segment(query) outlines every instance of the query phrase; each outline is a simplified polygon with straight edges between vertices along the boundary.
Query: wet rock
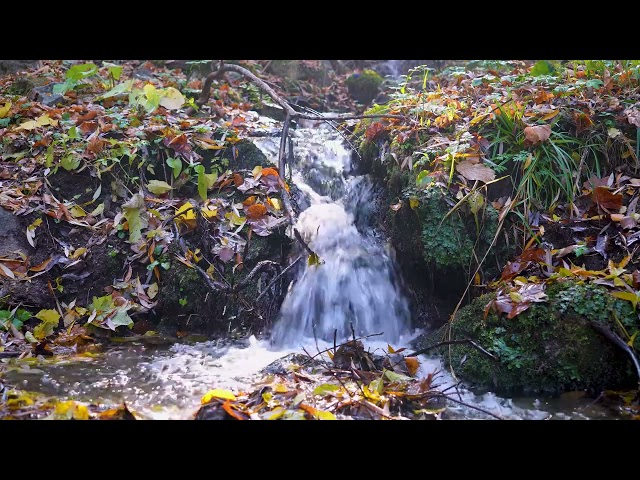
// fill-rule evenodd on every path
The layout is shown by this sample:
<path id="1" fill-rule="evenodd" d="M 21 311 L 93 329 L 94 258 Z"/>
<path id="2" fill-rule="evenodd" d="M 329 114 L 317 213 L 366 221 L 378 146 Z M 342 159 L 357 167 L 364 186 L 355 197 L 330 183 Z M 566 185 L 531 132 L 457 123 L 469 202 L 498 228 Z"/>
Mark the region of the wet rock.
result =
<path id="1" fill-rule="evenodd" d="M 233 418 L 224 410 L 220 404 L 216 403 L 210 403 L 202 406 L 196 413 L 194 419 L 197 420 L 233 420 Z"/>
<path id="2" fill-rule="evenodd" d="M 467 384 L 482 389 L 493 389 L 501 393 L 559 393 L 567 391 L 588 390 L 598 392 L 603 389 L 633 387 L 637 381 L 630 359 L 591 327 L 590 322 L 601 322 L 614 316 L 623 324 L 629 326 L 637 323 L 638 319 L 630 303 L 611 296 L 605 288 L 597 285 L 582 285 L 573 281 L 563 281 L 546 288 L 548 302 L 534 304 L 526 311 L 511 319 L 491 313 L 485 319 L 484 308 L 494 297 L 488 294 L 477 298 L 469 305 L 460 310 L 451 326 L 452 339 L 471 339 L 498 357 L 499 361 L 494 361 L 471 346 L 459 345 L 451 347 L 451 354 L 444 355 L 444 359 Z"/>
<path id="3" fill-rule="evenodd" d="M 314 368 L 319 367 L 323 364 L 315 359 L 311 359 L 308 355 L 297 353 L 292 353 L 277 360 L 260 370 L 260 374 L 267 375 L 285 375 L 291 372 L 289 368 L 292 365 L 298 365 L 303 366 L 306 368 Z"/>

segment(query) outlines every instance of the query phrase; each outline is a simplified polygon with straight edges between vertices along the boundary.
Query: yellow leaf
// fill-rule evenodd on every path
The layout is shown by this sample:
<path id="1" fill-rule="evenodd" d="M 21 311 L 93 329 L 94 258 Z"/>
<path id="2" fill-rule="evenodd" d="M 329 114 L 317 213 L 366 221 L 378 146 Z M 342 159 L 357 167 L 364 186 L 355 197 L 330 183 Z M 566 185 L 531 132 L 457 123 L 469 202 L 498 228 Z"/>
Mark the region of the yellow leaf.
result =
<path id="1" fill-rule="evenodd" d="M 279 211 L 282 208 L 279 200 L 275 198 L 268 198 L 269 202 L 273 207 L 275 209 Z"/>
<path id="2" fill-rule="evenodd" d="M 387 347 L 388 349 L 388 353 L 392 353 L 391 354 L 395 353 L 395 349 L 390 345 L 388 343 Z"/>
<path id="3" fill-rule="evenodd" d="M 255 166 L 252 172 L 254 178 L 258 178 L 262 173 L 263 167 L 261 166 Z"/>
<path id="4" fill-rule="evenodd" d="M 88 214 L 87 213 L 82 207 L 75 205 L 69 209 L 69 211 L 74 218 L 80 218 L 84 217 Z"/>
<path id="5" fill-rule="evenodd" d="M 637 294 L 629 292 L 615 292 L 611 294 L 613 296 L 621 299 L 626 300 L 632 303 L 634 311 L 635 311 L 638 302 L 640 298 Z"/>
<path id="6" fill-rule="evenodd" d="M 327 411 L 317 410 L 316 409 L 315 416 L 318 420 L 337 420 L 336 416 L 332 413 Z"/>
<path id="7" fill-rule="evenodd" d="M 277 393 L 286 393 L 290 390 L 283 384 L 279 383 L 274 386 L 274 391 Z"/>
<path id="8" fill-rule="evenodd" d="M 38 127 L 49 125 L 56 126 L 58 125 L 58 121 L 53 119 L 49 118 L 49 115 L 45 113 L 39 117 L 35 120 L 28 121 L 23 123 L 19 126 L 14 129 L 17 130 L 32 130 Z"/>
<path id="9" fill-rule="evenodd" d="M 232 225 L 239 226 L 244 225 L 245 221 L 246 223 L 246 218 L 235 214 L 236 213 L 232 211 L 225 214 L 225 218 L 229 220 Z"/>
<path id="10" fill-rule="evenodd" d="M 320 261 L 318 255 L 315 253 L 311 253 L 308 257 L 308 265 L 311 266 L 315 266 L 320 264 Z"/>
<path id="11" fill-rule="evenodd" d="M 4 107 L 0 107 L 0 118 L 4 118 L 8 113 L 12 106 L 12 103 L 10 102 L 6 102 L 8 103 L 5 103 Z"/>
<path id="12" fill-rule="evenodd" d="M 227 390 L 221 389 L 215 389 L 211 390 L 204 395 L 201 400 L 201 403 L 204 404 L 210 403 L 214 398 L 229 400 L 236 400 L 236 396 L 231 392 Z"/>
<path id="13" fill-rule="evenodd" d="M 180 108 L 185 102 L 185 98 L 178 90 L 173 87 L 168 87 L 160 91 L 161 97 L 159 103 L 160 105 L 169 110 L 176 110 Z"/>
<path id="14" fill-rule="evenodd" d="M 202 209 L 201 212 L 203 216 L 207 219 L 210 219 L 216 217 L 218 212 L 217 211 L 217 207 L 208 206 L 208 207 Z"/>
<path id="15" fill-rule="evenodd" d="M 417 198 L 412 196 L 409 200 L 410 207 L 411 209 L 415 209 L 419 206 L 419 202 Z"/>
<path id="16" fill-rule="evenodd" d="M 285 409 L 281 407 L 278 407 L 272 411 L 266 418 L 268 420 L 276 420 L 282 417 L 286 411 L 285 410 Z"/>
<path id="17" fill-rule="evenodd" d="M 639 332 L 640 331 L 636 331 L 630 338 L 628 342 L 627 343 L 628 346 L 633 348 L 637 336 Z"/>
<path id="18" fill-rule="evenodd" d="M 89 420 L 89 412 L 88 407 L 84 405 L 78 404 L 75 409 L 73 413 L 73 419 L 76 420 Z"/>
<path id="19" fill-rule="evenodd" d="M 43 309 L 38 312 L 35 316 L 37 318 L 45 322 L 51 322 L 51 323 L 59 321 L 60 317 L 59 313 L 55 310 L 51 309 Z"/>
<path id="20" fill-rule="evenodd" d="M 104 212 L 105 205 L 106 204 L 102 203 L 96 207 L 90 214 L 91 216 L 96 217 Z"/>
<path id="21" fill-rule="evenodd" d="M 86 253 L 87 252 L 87 248 L 83 247 L 81 247 L 77 249 L 68 257 L 71 259 L 76 259 L 80 257 Z"/>

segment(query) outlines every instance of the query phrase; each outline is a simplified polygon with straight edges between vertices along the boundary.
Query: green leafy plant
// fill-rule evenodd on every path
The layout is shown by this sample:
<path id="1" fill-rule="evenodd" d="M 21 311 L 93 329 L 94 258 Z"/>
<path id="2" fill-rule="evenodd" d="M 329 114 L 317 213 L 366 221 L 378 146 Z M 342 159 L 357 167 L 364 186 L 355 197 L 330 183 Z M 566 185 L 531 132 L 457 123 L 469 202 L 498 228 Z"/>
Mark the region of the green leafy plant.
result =
<path id="1" fill-rule="evenodd" d="M 53 85 L 53 93 L 62 94 L 86 84 L 81 81 L 98 74 L 98 67 L 93 63 L 85 63 L 87 64 L 75 65 L 69 68 L 65 74 L 65 83 Z"/>

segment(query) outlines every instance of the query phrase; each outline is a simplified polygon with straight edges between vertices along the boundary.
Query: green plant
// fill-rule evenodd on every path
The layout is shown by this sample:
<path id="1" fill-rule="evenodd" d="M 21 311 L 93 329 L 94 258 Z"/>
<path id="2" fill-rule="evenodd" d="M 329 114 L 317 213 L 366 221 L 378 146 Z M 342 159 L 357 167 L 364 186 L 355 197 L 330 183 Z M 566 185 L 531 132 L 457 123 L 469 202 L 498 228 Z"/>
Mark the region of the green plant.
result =
<path id="1" fill-rule="evenodd" d="M 87 64 L 74 65 L 67 70 L 64 83 L 54 85 L 53 89 L 53 93 L 64 94 L 69 91 L 87 84 L 81 82 L 82 81 L 97 74 L 99 68 L 93 63 L 85 63 Z"/>
<path id="2" fill-rule="evenodd" d="M 24 323 L 32 316 L 30 312 L 21 308 L 17 308 L 13 310 L 0 310 L 0 327 L 4 330 L 8 330 L 10 322 L 17 330 L 21 329 Z"/>

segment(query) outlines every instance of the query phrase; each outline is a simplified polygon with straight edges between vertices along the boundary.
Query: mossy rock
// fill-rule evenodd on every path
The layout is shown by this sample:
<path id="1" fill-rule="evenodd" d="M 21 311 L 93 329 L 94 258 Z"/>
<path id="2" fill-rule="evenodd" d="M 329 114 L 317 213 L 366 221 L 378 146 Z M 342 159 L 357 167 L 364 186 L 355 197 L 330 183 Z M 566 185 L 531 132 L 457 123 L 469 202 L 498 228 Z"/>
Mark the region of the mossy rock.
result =
<path id="1" fill-rule="evenodd" d="M 383 82 L 383 78 L 373 70 L 365 70 L 361 73 L 355 73 L 348 77 L 346 81 L 347 88 L 352 98 L 361 103 L 366 104 L 370 103 L 377 95 Z"/>
<path id="2" fill-rule="evenodd" d="M 451 356 L 445 354 L 445 360 L 468 385 L 481 389 L 490 389 L 509 394 L 541 392 L 555 394 L 565 391 L 587 390 L 596 392 L 606 388 L 620 388 L 633 386 L 637 381 L 629 358 L 604 338 L 591 326 L 590 322 L 614 321 L 614 314 L 631 334 L 639 328 L 638 318 L 630 303 L 612 297 L 605 288 L 597 285 L 585 285 L 572 281 L 564 281 L 547 287 L 548 302 L 534 304 L 526 311 L 511 319 L 491 313 L 483 320 L 485 307 L 496 295 L 488 294 L 477 298 L 459 312 L 451 325 L 452 339 L 472 339 L 500 359 L 497 363 L 474 348 L 464 345 L 457 345 L 451 349 Z"/>

